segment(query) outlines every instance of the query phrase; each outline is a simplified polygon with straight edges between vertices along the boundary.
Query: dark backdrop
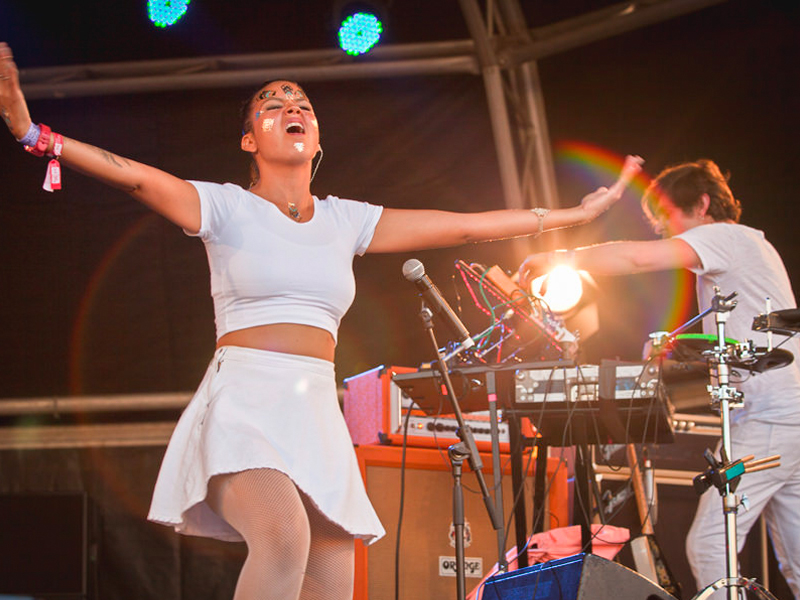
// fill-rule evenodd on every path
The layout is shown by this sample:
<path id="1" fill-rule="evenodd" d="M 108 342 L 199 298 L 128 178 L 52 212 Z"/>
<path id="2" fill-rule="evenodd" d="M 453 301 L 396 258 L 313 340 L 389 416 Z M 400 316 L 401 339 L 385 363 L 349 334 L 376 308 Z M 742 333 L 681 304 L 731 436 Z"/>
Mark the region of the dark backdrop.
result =
<path id="1" fill-rule="evenodd" d="M 71 172 L 65 172 L 65 190 L 50 195 L 40 189 L 45 163 L 25 154 L 8 137 L 0 149 L 4 175 L 0 212 L 2 239 L 3 391 L 4 397 L 78 393 L 190 390 L 195 386 L 214 347 L 213 317 L 202 245 L 119 193 Z M 540 68 L 552 140 L 556 148 L 579 141 L 617 154 L 640 153 L 651 175 L 670 163 L 702 156 L 712 158 L 732 174 L 731 185 L 744 206 L 743 222 L 764 229 L 783 256 L 794 281 L 799 267 L 794 251 L 796 205 L 793 201 L 793 157 L 796 149 L 797 41 L 798 10 L 793 3 L 739 1 L 728 3 L 542 60 Z M 501 208 L 503 204 L 486 102 L 479 77 L 451 76 L 314 83 L 307 86 L 319 114 L 325 156 L 313 188 L 318 195 L 331 193 L 396 207 L 431 207 L 461 211 Z M 33 116 L 65 134 L 163 168 L 183 177 L 246 183 L 246 158 L 238 149 L 237 107 L 250 90 L 227 89 L 30 102 Z M 415 293 L 400 275 L 406 255 L 357 257 L 358 297 L 342 326 L 336 368 L 340 379 L 382 363 L 415 365 L 431 356 L 417 316 Z M 636 358 L 648 333 L 664 325 L 672 311 L 691 294 L 671 273 L 599 280 L 601 332 L 584 344 L 586 360 L 613 357 Z M 58 31 L 68 45 L 52 52 L 52 63 L 152 56 L 161 46 L 142 33 L 139 45 L 122 32 L 116 43 L 96 49 L 113 28 L 109 25 L 100 33 L 74 41 L 66 27 Z M 457 258 L 515 269 L 522 255 L 507 241 L 450 250 L 413 253 L 452 299 L 449 281 Z M 643 223 L 635 190 L 595 224 L 572 230 L 558 240 L 559 245 L 583 244 L 615 238 L 646 238 L 652 236 Z M 587 152 L 576 160 L 564 151 L 556 155 L 562 206 L 576 203 L 582 195 L 613 178 Z M 45 63 L 42 50 L 55 42 L 33 23 L 3 20 L 2 38 L 11 39 L 20 65 Z M 299 45 L 300 30 L 269 20 L 263 30 Z M 446 30 L 461 34 L 460 13 L 453 7 Z M 81 25 L 109 17 L 107 8 L 82 15 Z M 552 234 L 528 245 L 531 250 L 555 245 Z M 232 50 L 209 34 L 209 51 Z M 37 12 L 4 6 L 5 16 Z M 189 55 L 187 42 L 170 55 Z M 546 2 L 541 12 L 551 17 L 555 9 Z M 523 3 L 535 15 L 539 3 Z M 231 29 L 224 40 L 238 39 Z"/>

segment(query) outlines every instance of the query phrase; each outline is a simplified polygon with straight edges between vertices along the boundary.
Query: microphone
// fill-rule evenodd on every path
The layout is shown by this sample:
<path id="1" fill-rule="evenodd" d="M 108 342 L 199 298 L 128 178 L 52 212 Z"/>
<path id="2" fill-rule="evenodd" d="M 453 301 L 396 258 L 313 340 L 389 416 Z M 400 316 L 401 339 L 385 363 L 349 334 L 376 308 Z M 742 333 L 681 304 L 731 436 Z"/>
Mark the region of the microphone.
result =
<path id="1" fill-rule="evenodd" d="M 467 329 L 426 274 L 423 264 L 418 259 L 408 259 L 403 266 L 403 274 L 406 279 L 414 284 L 422 296 L 428 307 L 441 316 L 447 324 L 457 336 L 460 350 L 472 347 L 474 343 Z"/>

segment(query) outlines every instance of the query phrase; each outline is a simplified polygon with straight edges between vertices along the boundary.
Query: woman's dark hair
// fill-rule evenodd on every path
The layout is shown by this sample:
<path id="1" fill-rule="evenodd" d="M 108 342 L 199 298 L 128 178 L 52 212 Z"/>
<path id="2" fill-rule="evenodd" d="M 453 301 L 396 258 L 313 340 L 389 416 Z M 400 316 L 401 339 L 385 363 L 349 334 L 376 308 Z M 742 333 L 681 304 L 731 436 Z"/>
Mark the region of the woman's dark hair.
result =
<path id="1" fill-rule="evenodd" d="M 707 159 L 701 159 L 694 162 L 684 163 L 666 168 L 649 185 L 642 199 L 642 206 L 651 214 L 658 214 L 660 198 L 666 197 L 678 208 L 688 215 L 694 208 L 700 204 L 702 195 L 707 194 L 710 199 L 709 207 L 707 213 L 714 221 L 729 221 L 738 222 L 741 214 L 741 204 L 734 196 L 728 185 L 728 176 L 723 174 L 715 162 Z"/>

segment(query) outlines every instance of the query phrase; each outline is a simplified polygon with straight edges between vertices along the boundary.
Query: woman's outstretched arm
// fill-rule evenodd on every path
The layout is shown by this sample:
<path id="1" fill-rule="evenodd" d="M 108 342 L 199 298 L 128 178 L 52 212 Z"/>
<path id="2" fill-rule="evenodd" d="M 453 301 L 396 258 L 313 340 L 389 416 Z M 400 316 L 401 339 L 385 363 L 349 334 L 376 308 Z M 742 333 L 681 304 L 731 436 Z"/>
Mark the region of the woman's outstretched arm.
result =
<path id="1" fill-rule="evenodd" d="M 197 232 L 200 227 L 200 206 L 197 191 L 191 184 L 166 172 L 64 136 L 60 159 L 62 164 L 128 193 L 136 199 L 181 227 L 191 232 Z M 0 113 L 14 138 L 20 142 L 33 129 L 26 100 L 19 84 L 18 70 L 10 48 L 5 42 L 0 42 Z M 49 140 L 43 140 L 48 154 L 53 152 L 56 137 L 52 133 Z"/>
<path id="2" fill-rule="evenodd" d="M 641 169 L 642 159 L 637 156 L 627 156 L 619 178 L 610 188 L 602 187 L 584 197 L 579 205 L 570 208 L 547 211 L 517 209 L 513 210 L 500 210 L 477 213 L 460 213 L 431 210 L 414 210 L 384 209 L 368 252 L 379 253 L 398 252 L 454 246 L 461 244 L 532 235 L 545 231 L 573 226 L 591 221 L 619 200 L 630 181 Z"/>

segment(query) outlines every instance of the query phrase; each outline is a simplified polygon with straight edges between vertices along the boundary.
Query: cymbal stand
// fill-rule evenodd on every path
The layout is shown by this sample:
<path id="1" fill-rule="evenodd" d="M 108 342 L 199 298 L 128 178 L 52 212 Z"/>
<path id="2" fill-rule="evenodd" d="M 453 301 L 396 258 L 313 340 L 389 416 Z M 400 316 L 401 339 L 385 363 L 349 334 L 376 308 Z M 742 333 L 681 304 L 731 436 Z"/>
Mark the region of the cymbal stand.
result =
<path id="1" fill-rule="evenodd" d="M 496 507 L 485 481 L 482 470 L 483 465 L 471 430 L 464 420 L 462 412 L 450 378 L 448 369 L 439 347 L 433 330 L 432 313 L 424 302 L 419 314 L 429 335 L 436 353 L 439 371 L 443 379 L 458 425 L 457 434 L 462 441 L 449 447 L 448 451 L 451 461 L 454 482 L 453 493 L 453 523 L 455 532 L 456 560 L 457 600 L 466 600 L 466 574 L 464 560 L 464 518 L 463 495 L 461 483 L 462 462 L 466 457 L 477 478 L 485 505 L 495 531 L 502 532 L 504 525 L 500 512 L 503 506 Z M 504 547 L 498 549 L 498 564 L 502 566 L 505 562 Z"/>
<path id="2" fill-rule="evenodd" d="M 742 500 L 734 493 L 741 476 L 747 471 L 761 470 L 778 466 L 777 456 L 748 463 L 752 456 L 731 463 L 730 410 L 743 405 L 743 394 L 730 384 L 730 359 L 725 336 L 725 325 L 731 312 L 736 306 L 735 293 L 727 297 L 721 296 L 719 288 L 715 287 L 710 311 L 714 311 L 718 341 L 717 346 L 709 353 L 710 363 L 714 365 L 717 374 L 716 383 L 709 386 L 713 408 L 718 409 L 721 417 L 722 433 L 721 461 L 717 461 L 707 449 L 705 457 L 710 466 L 707 471 L 695 478 L 695 489 L 701 494 L 713 484 L 722 496 L 725 523 L 726 559 L 726 577 L 715 582 L 705 588 L 695 596 L 694 600 L 706 599 L 716 590 L 726 587 L 728 600 L 737 600 L 740 589 L 760 589 L 763 598 L 774 598 L 754 581 L 739 577 L 737 532 L 736 523 L 738 508 Z"/>

